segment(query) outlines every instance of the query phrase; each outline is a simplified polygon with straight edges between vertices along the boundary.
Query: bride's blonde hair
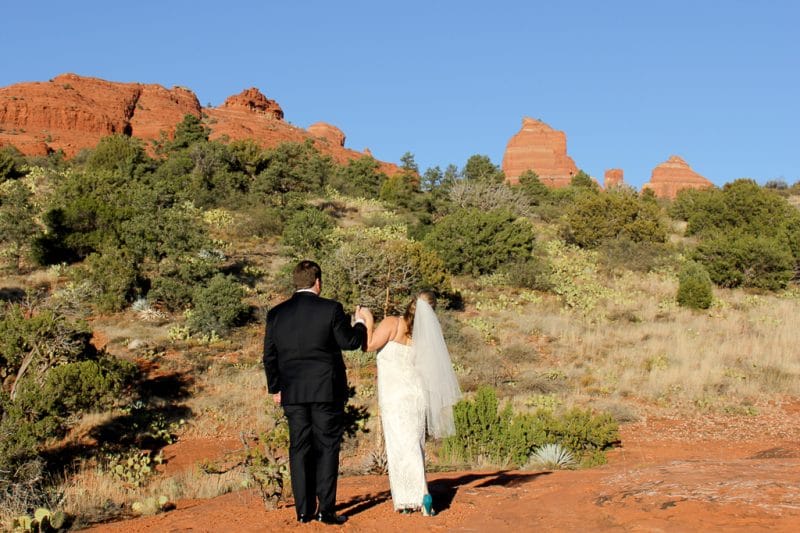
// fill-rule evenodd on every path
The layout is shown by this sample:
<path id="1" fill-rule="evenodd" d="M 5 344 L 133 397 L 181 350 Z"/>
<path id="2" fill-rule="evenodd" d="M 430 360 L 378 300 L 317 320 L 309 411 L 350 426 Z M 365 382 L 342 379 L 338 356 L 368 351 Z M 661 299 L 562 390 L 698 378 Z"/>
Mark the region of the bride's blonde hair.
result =
<path id="1" fill-rule="evenodd" d="M 407 327 L 407 335 L 411 337 L 413 329 L 414 319 L 416 311 L 417 299 L 420 298 L 424 299 L 434 310 L 436 307 L 436 297 L 434 292 L 429 290 L 422 290 L 410 301 L 406 308 L 403 318 Z"/>

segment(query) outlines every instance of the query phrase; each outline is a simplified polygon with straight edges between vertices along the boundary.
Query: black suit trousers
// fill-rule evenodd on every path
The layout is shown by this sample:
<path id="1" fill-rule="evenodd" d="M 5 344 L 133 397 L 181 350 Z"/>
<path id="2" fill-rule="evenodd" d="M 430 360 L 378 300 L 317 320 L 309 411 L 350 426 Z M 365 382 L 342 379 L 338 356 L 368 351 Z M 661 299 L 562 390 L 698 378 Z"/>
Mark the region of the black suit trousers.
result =
<path id="1" fill-rule="evenodd" d="M 344 404 L 337 402 L 315 402 L 311 403 L 284 404 L 283 409 L 288 421 L 290 437 L 290 471 L 297 515 L 313 516 L 317 513 L 333 513 L 335 510 L 339 455 L 344 428 Z"/>

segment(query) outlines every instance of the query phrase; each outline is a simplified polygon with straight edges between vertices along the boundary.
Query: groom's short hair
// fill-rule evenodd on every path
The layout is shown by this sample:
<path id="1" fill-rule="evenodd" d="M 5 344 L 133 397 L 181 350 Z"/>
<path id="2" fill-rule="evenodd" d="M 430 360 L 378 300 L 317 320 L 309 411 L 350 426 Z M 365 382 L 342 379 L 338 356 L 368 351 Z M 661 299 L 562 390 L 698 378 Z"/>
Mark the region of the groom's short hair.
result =
<path id="1" fill-rule="evenodd" d="M 321 280 L 321 267 L 316 263 L 309 260 L 303 260 L 297 264 L 293 271 L 293 283 L 296 290 L 305 289 L 313 287 L 317 279 Z"/>

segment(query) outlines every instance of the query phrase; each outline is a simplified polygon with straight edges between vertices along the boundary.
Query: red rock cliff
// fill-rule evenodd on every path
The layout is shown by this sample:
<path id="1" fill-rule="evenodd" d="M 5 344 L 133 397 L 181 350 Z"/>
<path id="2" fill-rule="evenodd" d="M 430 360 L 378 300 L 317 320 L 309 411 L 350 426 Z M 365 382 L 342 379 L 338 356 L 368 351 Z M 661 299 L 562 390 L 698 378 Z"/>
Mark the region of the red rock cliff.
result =
<path id="1" fill-rule="evenodd" d="M 196 96 L 191 91 L 176 87 L 170 90 L 155 84 L 117 83 L 65 73 L 47 82 L 22 83 L 0 89 L 0 144 L 12 144 L 25 153 L 41 153 L 61 149 L 70 157 L 83 148 L 92 147 L 104 136 L 116 133 L 123 133 L 146 139 L 156 139 L 162 130 L 170 132 L 186 113 L 200 117 L 201 108 Z"/>
<path id="2" fill-rule="evenodd" d="M 652 189 L 655 195 L 662 198 L 675 198 L 679 190 L 690 188 L 697 189 L 713 187 L 713 183 L 693 170 L 681 157 L 673 155 L 667 161 L 656 166 L 652 172 L 651 178 L 648 183 L 644 184 L 643 189 L 646 188 Z"/>
<path id="3" fill-rule="evenodd" d="M 521 130 L 510 139 L 507 145 L 502 164 L 502 169 L 509 183 L 518 183 L 520 175 L 527 170 L 533 170 L 544 184 L 554 187 L 561 187 L 569 185 L 571 179 L 577 172 L 577 168 L 574 162 L 567 154 L 565 132 L 555 130 L 543 122 L 532 118 L 524 117 Z"/>
<path id="4" fill-rule="evenodd" d="M 147 141 L 159 138 L 162 132 L 171 135 L 187 113 L 202 118 L 211 131 L 210 139 L 252 139 L 267 149 L 283 142 L 303 142 L 307 139 L 316 140 L 318 149 L 340 163 L 364 157 L 364 153 L 344 148 L 344 133 L 329 124 L 323 134 L 318 127 L 308 132 L 285 122 L 283 110 L 276 101 L 268 99 L 255 87 L 230 97 L 219 107 L 202 108 L 195 94 L 186 88 L 178 87 L 167 89 L 157 84 L 121 83 L 64 73 L 48 82 L 22 83 L 0 88 L 0 145 L 10 144 L 29 155 L 41 155 L 62 149 L 69 158 L 82 149 L 94 147 L 102 137 L 117 133 L 127 134 Z M 396 165 L 379 161 L 381 170 L 391 175 L 400 171 Z"/>
<path id="5" fill-rule="evenodd" d="M 605 171 L 604 178 L 604 188 L 608 190 L 609 189 L 623 185 L 624 181 L 623 176 L 623 169 L 609 169 Z"/>

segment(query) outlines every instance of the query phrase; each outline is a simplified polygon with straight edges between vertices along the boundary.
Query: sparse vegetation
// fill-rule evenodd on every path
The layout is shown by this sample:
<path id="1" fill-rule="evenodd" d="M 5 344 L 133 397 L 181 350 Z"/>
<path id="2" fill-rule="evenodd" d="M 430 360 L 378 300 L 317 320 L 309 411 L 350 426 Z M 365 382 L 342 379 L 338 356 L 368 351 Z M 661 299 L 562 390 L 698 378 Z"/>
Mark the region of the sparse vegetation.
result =
<path id="1" fill-rule="evenodd" d="M 341 165 L 319 152 L 312 141 L 263 149 L 251 141 L 211 142 L 202 119 L 187 116 L 172 140 L 163 138 L 149 154 L 134 138 L 113 135 L 69 162 L 55 156 L 35 165 L 9 148 L 0 152 L 0 223 L 7 270 L 0 289 L 0 519 L 4 526 L 25 515 L 34 528 L 37 507 L 65 513 L 73 528 L 137 513 L 158 513 L 180 498 L 211 497 L 247 486 L 258 487 L 268 506 L 287 496 L 286 441 L 278 410 L 265 403 L 260 356 L 264 311 L 287 294 L 287 269 L 299 255 L 322 263 L 325 294 L 351 306 L 366 303 L 380 316 L 400 311 L 414 292 L 425 286 L 442 295 L 441 322 L 466 399 L 456 408 L 458 436 L 439 443 L 435 469 L 488 465 L 551 468 L 595 465 L 619 438 L 618 424 L 648 413 L 712 411 L 729 416 L 752 416 L 781 394 L 800 395 L 795 317 L 799 310 L 800 212 L 788 201 L 796 187 L 739 180 L 719 189 L 683 192 L 671 205 L 629 190 L 601 191 L 590 177 L 580 172 L 569 188 L 547 189 L 532 172 L 522 176 L 518 187 L 504 184 L 501 170 L 485 156 L 472 156 L 464 166 L 420 172 L 411 154 L 404 155 L 402 172 L 388 177 L 370 156 Z M 346 354 L 353 391 L 343 454 L 364 457 L 367 470 L 384 471 L 385 459 L 378 453 L 374 354 Z M 233 453 L 199 471 L 162 472 L 160 448 L 179 439 L 222 436 L 241 443 Z"/>

